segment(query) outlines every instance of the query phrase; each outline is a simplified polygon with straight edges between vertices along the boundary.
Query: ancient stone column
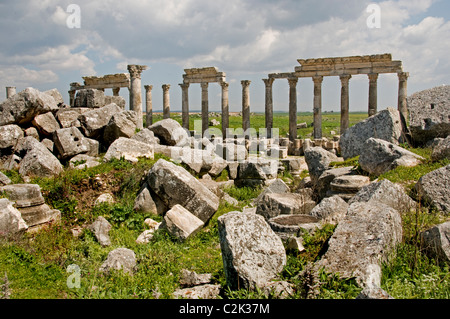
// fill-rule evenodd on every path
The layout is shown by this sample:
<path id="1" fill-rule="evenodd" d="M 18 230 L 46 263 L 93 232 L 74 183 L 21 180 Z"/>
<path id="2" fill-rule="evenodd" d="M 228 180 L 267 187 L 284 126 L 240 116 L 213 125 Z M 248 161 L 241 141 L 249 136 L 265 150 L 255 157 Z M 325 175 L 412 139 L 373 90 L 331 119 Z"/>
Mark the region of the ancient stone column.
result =
<path id="1" fill-rule="evenodd" d="M 265 125 L 267 132 L 267 137 L 270 138 L 272 137 L 273 119 L 273 102 L 272 85 L 274 81 L 273 77 L 268 79 L 263 79 L 263 80 L 265 84 Z"/>
<path id="2" fill-rule="evenodd" d="M 369 82 L 369 100 L 368 111 L 368 115 L 371 116 L 377 113 L 377 84 L 378 74 L 376 73 L 370 73 L 372 74 L 368 74 Z"/>
<path id="3" fill-rule="evenodd" d="M 225 82 L 221 82 L 220 84 L 222 88 L 222 103 L 221 107 L 222 113 L 222 136 L 224 140 L 226 137 L 227 130 L 229 127 L 229 94 L 228 96 L 229 88 L 229 83 Z"/>
<path id="4" fill-rule="evenodd" d="M 180 84 L 179 84 L 182 90 L 182 127 L 188 130 L 189 130 L 189 102 L 188 93 L 189 83 L 182 83 Z"/>
<path id="5" fill-rule="evenodd" d="M 202 135 L 209 127 L 209 115 L 208 94 L 208 84 L 207 82 L 203 82 L 202 84 L 201 82 L 201 96 L 202 116 Z"/>
<path id="6" fill-rule="evenodd" d="M 341 108 L 340 129 L 340 134 L 342 134 L 348 129 L 349 125 L 349 81 L 351 77 L 351 75 L 340 75 L 341 87 Z"/>
<path id="7" fill-rule="evenodd" d="M 289 140 L 293 142 L 297 137 L 297 94 L 296 87 L 298 80 L 298 78 L 290 78 L 288 79 L 289 87 Z"/>
<path id="8" fill-rule="evenodd" d="M 243 80 L 241 81 L 242 89 L 242 123 L 245 136 L 246 134 L 246 139 L 248 136 L 247 131 L 250 127 L 250 113 L 249 92 L 249 86 L 251 82 L 250 80 Z"/>
<path id="9" fill-rule="evenodd" d="M 69 103 L 70 107 L 74 107 L 75 98 L 76 90 L 70 90 L 68 91 L 69 95 Z"/>
<path id="10" fill-rule="evenodd" d="M 323 76 L 315 76 L 313 77 L 314 87 L 314 103 L 313 107 L 314 125 L 314 139 L 321 139 L 322 137 L 322 116 L 321 112 L 322 106 L 322 100 L 321 91 L 323 79 Z"/>
<path id="11" fill-rule="evenodd" d="M 163 119 L 171 118 L 170 117 L 170 96 L 169 94 L 170 84 L 164 84 L 162 85 L 163 93 Z"/>
<path id="12" fill-rule="evenodd" d="M 401 72 L 399 73 L 398 74 L 399 81 L 398 102 L 398 110 L 403 116 L 406 121 L 408 115 L 407 104 L 407 80 L 409 76 L 409 72 Z"/>
<path id="13" fill-rule="evenodd" d="M 138 119 L 137 124 L 137 129 L 143 129 L 143 114 L 142 107 L 141 84 L 141 75 L 142 71 L 147 69 L 147 66 L 143 65 L 128 65 L 128 70 L 130 74 L 131 79 L 130 80 L 130 110 L 135 111 L 137 114 Z"/>
<path id="14" fill-rule="evenodd" d="M 148 127 L 152 125 L 153 124 L 152 111 L 152 91 L 153 85 L 144 85 L 144 87 L 146 91 L 146 127 Z"/>
<path id="15" fill-rule="evenodd" d="M 6 98 L 8 98 L 16 94 L 16 87 L 6 87 Z"/>
<path id="16" fill-rule="evenodd" d="M 113 95 L 114 96 L 119 96 L 120 88 L 121 87 L 116 87 L 112 89 Z"/>

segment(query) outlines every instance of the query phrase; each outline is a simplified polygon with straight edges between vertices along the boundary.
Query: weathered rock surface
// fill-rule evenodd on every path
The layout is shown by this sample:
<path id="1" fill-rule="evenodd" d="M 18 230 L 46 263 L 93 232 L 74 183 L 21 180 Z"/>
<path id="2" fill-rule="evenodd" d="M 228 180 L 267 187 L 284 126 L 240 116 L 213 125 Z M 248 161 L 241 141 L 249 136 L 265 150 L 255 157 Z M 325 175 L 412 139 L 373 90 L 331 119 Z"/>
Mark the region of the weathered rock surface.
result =
<path id="1" fill-rule="evenodd" d="M 60 125 L 59 124 L 55 118 L 52 112 L 48 112 L 46 113 L 40 114 L 34 117 L 32 121 L 33 126 L 37 128 L 41 134 L 45 136 L 49 136 L 53 134 L 56 130 L 60 129 Z"/>
<path id="2" fill-rule="evenodd" d="M 331 162 L 338 161 L 338 157 L 334 154 L 326 150 L 321 147 L 309 147 L 304 153 L 305 158 L 308 168 L 311 179 L 314 185 L 318 179 L 319 179 L 320 175 L 328 169 Z"/>
<path id="3" fill-rule="evenodd" d="M 286 263 L 286 254 L 282 241 L 273 231 L 262 216 L 253 213 L 235 212 L 231 212 L 218 217 L 218 224 L 220 243 L 226 279 L 231 289 L 244 288 L 252 289 L 256 287 L 262 287 L 269 281 L 275 277 L 283 268 Z"/>
<path id="4" fill-rule="evenodd" d="M 380 139 L 372 138 L 368 138 L 364 144 L 364 147 L 359 158 L 359 163 L 362 169 L 372 174 L 380 175 L 399 166 L 412 167 L 421 163 L 424 158 L 401 147 Z"/>
<path id="5" fill-rule="evenodd" d="M 23 124 L 31 122 L 36 115 L 58 110 L 58 105 L 53 97 L 38 90 L 33 88 L 26 88 L 26 89 L 12 96 L 6 100 L 0 103 L 0 126 L 11 124 Z"/>
<path id="6" fill-rule="evenodd" d="M 393 183 L 385 179 L 380 181 L 371 183 L 361 188 L 359 192 L 348 202 L 350 205 L 357 202 L 379 204 L 384 204 L 389 206 L 400 212 L 408 212 L 412 210 L 416 209 L 416 204 L 405 192 L 402 186 Z"/>
<path id="7" fill-rule="evenodd" d="M 277 178 L 267 186 L 265 187 L 264 188 L 260 194 L 253 202 L 255 204 L 259 203 L 259 202 L 264 196 L 265 195 L 271 193 L 286 193 L 290 192 L 290 189 L 285 182 L 281 179 Z"/>
<path id="8" fill-rule="evenodd" d="M 104 161 L 109 161 L 114 158 L 119 159 L 123 157 L 126 160 L 133 162 L 137 162 L 139 158 L 143 157 L 153 159 L 154 157 L 154 150 L 153 145 L 148 144 L 144 143 L 128 138 L 120 137 L 111 144 L 108 149 L 104 157 Z"/>
<path id="9" fill-rule="evenodd" d="M 328 169 L 322 173 L 312 186 L 314 190 L 315 195 L 319 201 L 327 196 L 330 189 L 330 185 L 334 179 L 341 176 L 352 175 L 358 174 L 354 167 L 348 167 L 343 167 Z"/>
<path id="10" fill-rule="evenodd" d="M 361 292 L 355 299 L 396 299 L 391 296 L 385 291 L 379 287 L 373 286 L 369 286 L 371 287 L 365 287 Z"/>
<path id="11" fill-rule="evenodd" d="M 70 168 L 81 169 L 94 167 L 100 165 L 100 163 L 97 159 L 97 158 L 90 156 L 86 154 L 80 154 L 73 157 L 69 160 L 69 166 Z"/>
<path id="12" fill-rule="evenodd" d="M 172 119 L 164 119 L 151 125 L 148 129 L 152 131 L 156 137 L 160 138 L 160 143 L 164 145 L 173 146 L 178 146 L 182 147 L 190 144 L 190 139 L 187 131 L 183 128 L 181 126 L 178 122 Z"/>
<path id="13" fill-rule="evenodd" d="M 42 92 L 45 94 L 49 95 L 53 97 L 55 101 L 59 108 L 60 107 L 64 105 L 64 100 L 62 96 L 59 91 L 55 88 Z"/>
<path id="14" fill-rule="evenodd" d="M 13 203 L 6 198 L 0 198 L 0 237 L 8 236 L 9 235 L 19 233 L 26 231 L 28 227 L 26 223 L 23 219 L 20 212 L 15 208 L 13 207 Z"/>
<path id="15" fill-rule="evenodd" d="M 256 213 L 262 216 L 267 219 L 284 214 L 286 215 L 291 214 L 308 214 L 311 210 L 316 204 L 309 196 L 303 194 L 295 193 L 266 193 L 258 203 Z"/>
<path id="16" fill-rule="evenodd" d="M 444 85 L 414 93 L 406 99 L 410 116 L 410 130 L 414 141 L 420 144 L 424 144 L 428 141 L 438 137 L 444 138 L 450 135 L 450 85 Z"/>
<path id="17" fill-rule="evenodd" d="M 133 209 L 138 212 L 150 213 L 155 215 L 158 214 L 158 211 L 155 203 L 146 184 L 145 185 L 139 192 L 135 200 L 134 206 Z"/>
<path id="18" fill-rule="evenodd" d="M 278 160 L 266 159 L 258 157 L 259 158 L 250 158 L 243 162 L 239 163 L 239 169 L 237 178 L 234 182 L 239 186 L 247 186 L 260 185 L 265 184 L 268 180 L 277 178 L 278 168 Z"/>
<path id="19" fill-rule="evenodd" d="M 0 149 L 4 149 L 13 147 L 17 144 L 18 140 L 24 136 L 24 134 L 21 128 L 17 125 L 13 124 L 9 124 L 9 125 L 0 126 Z"/>
<path id="20" fill-rule="evenodd" d="M 380 139 L 398 145 L 402 135 L 402 128 L 400 116 L 398 110 L 392 108 L 388 108 L 356 124 L 348 129 L 342 134 L 339 142 L 341 153 L 345 160 L 360 155 L 365 148 L 364 144 L 367 139 L 372 138 Z"/>
<path id="21" fill-rule="evenodd" d="M 11 184 L 11 180 L 4 174 L 1 171 L 0 173 L 0 186 L 2 186 L 6 185 Z"/>
<path id="22" fill-rule="evenodd" d="M 57 175 L 63 171 L 63 167 L 57 158 L 42 144 L 32 137 L 26 137 L 23 142 L 21 148 L 26 150 L 26 154 L 23 158 L 20 163 L 19 173 L 23 176 L 27 176 L 50 177 Z"/>
<path id="23" fill-rule="evenodd" d="M 220 285 L 208 284 L 204 284 L 206 285 L 201 285 L 193 287 L 178 289 L 174 291 L 173 296 L 176 299 L 180 298 L 185 299 L 215 299 L 219 296 L 220 292 Z"/>
<path id="24" fill-rule="evenodd" d="M 110 193 L 105 193 L 98 196 L 94 203 L 94 206 L 102 204 L 102 203 L 111 204 L 115 203 L 114 196 Z"/>
<path id="25" fill-rule="evenodd" d="M 109 231 L 110 231 L 112 227 L 110 223 L 103 217 L 99 216 L 92 224 L 88 226 L 88 229 L 93 232 L 97 240 L 103 247 L 111 245 L 111 241 L 109 235 Z"/>
<path id="26" fill-rule="evenodd" d="M 145 128 L 132 136 L 131 138 L 140 142 L 141 142 L 154 145 L 155 144 L 159 144 L 159 139 L 154 135 L 153 131 L 152 131 L 147 128 Z"/>
<path id="27" fill-rule="evenodd" d="M 330 189 L 327 193 L 328 196 L 332 196 L 337 195 L 343 199 L 347 201 L 351 199 L 362 187 L 370 183 L 370 179 L 368 176 L 358 175 L 344 175 L 335 178 L 330 184 Z"/>
<path id="28" fill-rule="evenodd" d="M 81 114 L 91 110 L 88 108 L 60 108 L 56 113 L 56 118 L 60 124 L 61 128 L 76 127 L 81 127 L 81 123 L 79 122 L 78 118 Z"/>
<path id="29" fill-rule="evenodd" d="M 373 285 L 380 286 L 381 276 L 381 262 L 388 260 L 395 247 L 402 240 L 402 223 L 400 214 L 394 209 L 384 204 L 362 203 L 353 203 L 349 208 L 347 214 L 344 219 L 340 221 L 329 241 L 329 247 L 326 253 L 317 264 L 320 267 L 324 267 L 327 271 L 339 273 L 342 278 L 351 277 L 355 276 L 358 283 L 362 286 L 368 286 Z"/>
<path id="30" fill-rule="evenodd" d="M 107 258 L 100 268 L 100 271 L 108 273 L 112 269 L 118 270 L 122 270 L 126 273 L 133 274 L 136 268 L 136 257 L 135 253 L 131 250 L 126 248 L 118 248 L 113 250 L 109 253 Z"/>
<path id="31" fill-rule="evenodd" d="M 292 237 L 297 237 L 301 236 L 306 233 L 312 234 L 314 231 L 320 227 L 320 220 L 314 216 L 303 214 L 290 214 L 288 215 L 280 215 L 269 219 L 268 223 L 272 229 L 281 239 L 285 241 Z"/>
<path id="32" fill-rule="evenodd" d="M 429 173 L 421 177 L 415 186 L 417 193 L 418 198 L 424 201 L 437 209 L 443 213 L 447 214 L 450 213 L 450 165 L 440 168 Z"/>
<path id="33" fill-rule="evenodd" d="M 204 226 L 204 222 L 194 215 L 189 211 L 182 206 L 178 204 L 176 204 L 165 214 L 164 218 L 164 222 L 162 226 L 168 230 L 168 232 L 182 241 L 194 235 Z"/>
<path id="34" fill-rule="evenodd" d="M 436 142 L 434 143 L 433 144 L 433 148 L 431 156 L 432 161 L 438 161 L 446 158 L 450 158 L 450 134 L 449 136 L 444 139 L 445 138 L 438 138 Z"/>
<path id="35" fill-rule="evenodd" d="M 186 170 L 181 167 L 160 158 L 151 168 L 147 176 L 147 184 L 169 208 L 179 204 L 185 208 L 201 220 L 206 223 L 212 215 L 217 211 L 219 204 L 219 198 Z"/>
<path id="36" fill-rule="evenodd" d="M 310 215 L 316 217 L 324 223 L 332 224 L 335 225 L 339 223 L 345 216 L 347 212 L 349 206 L 346 201 L 337 195 L 333 195 L 335 196 L 325 198 L 309 212 Z"/>
<path id="37" fill-rule="evenodd" d="M 113 115 L 104 130 L 103 140 L 109 145 L 120 137 L 130 138 L 135 134 L 137 125 L 137 113 L 134 111 L 123 111 Z"/>
<path id="38" fill-rule="evenodd" d="M 212 279 L 212 275 L 210 274 L 198 274 L 194 271 L 190 271 L 186 269 L 182 269 L 180 275 L 180 285 L 183 287 L 191 287 L 210 283 Z"/>
<path id="39" fill-rule="evenodd" d="M 105 106 L 105 95 L 103 91 L 95 89 L 79 89 L 81 90 L 77 90 L 77 93 L 74 102 L 74 107 L 100 108 L 104 106 Z"/>
<path id="40" fill-rule="evenodd" d="M 437 225 L 425 231 L 420 234 L 422 240 L 422 244 L 425 249 L 433 258 L 437 258 L 439 261 L 443 261 L 450 264 L 450 221 Z"/>
<path id="41" fill-rule="evenodd" d="M 102 136 L 105 127 L 109 122 L 112 116 L 117 113 L 121 112 L 122 110 L 117 104 L 112 103 L 103 107 L 85 112 L 79 115 L 78 119 L 81 125 L 82 130 L 85 136 L 91 138 L 97 138 Z"/>
<path id="42" fill-rule="evenodd" d="M 90 149 L 89 143 L 77 127 L 70 127 L 56 130 L 53 136 L 54 143 L 57 150 L 61 159 L 67 159 L 79 154 L 87 153 Z"/>

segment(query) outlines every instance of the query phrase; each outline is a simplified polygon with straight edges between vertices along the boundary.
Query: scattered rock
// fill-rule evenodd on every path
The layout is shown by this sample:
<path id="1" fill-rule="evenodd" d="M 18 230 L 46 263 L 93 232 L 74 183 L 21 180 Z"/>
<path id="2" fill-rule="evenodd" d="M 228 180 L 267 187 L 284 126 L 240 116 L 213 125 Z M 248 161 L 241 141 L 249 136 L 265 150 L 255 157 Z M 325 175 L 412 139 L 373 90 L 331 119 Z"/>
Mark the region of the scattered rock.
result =
<path id="1" fill-rule="evenodd" d="M 359 155 L 364 151 L 365 147 L 364 143 L 370 138 L 377 138 L 398 145 L 402 138 L 402 125 L 399 111 L 392 108 L 387 108 L 347 129 L 341 136 L 339 143 L 341 153 L 345 160 Z"/>
<path id="2" fill-rule="evenodd" d="M 173 297 L 177 299 L 179 298 L 186 299 L 215 299 L 219 296 L 220 292 L 220 285 L 207 284 L 188 288 L 174 290 Z"/>
<path id="3" fill-rule="evenodd" d="M 74 102 L 74 107 L 98 108 L 105 106 L 105 96 L 103 91 L 95 89 L 79 89 L 81 90 L 77 90 L 77 93 Z"/>
<path id="4" fill-rule="evenodd" d="M 347 212 L 349 204 L 345 201 L 338 195 L 333 195 L 335 196 L 325 198 L 316 206 L 311 210 L 309 214 L 317 218 L 323 222 L 321 223 L 337 225 L 345 216 Z"/>
<path id="5" fill-rule="evenodd" d="M 9 125 L 0 126 L 0 149 L 12 148 L 13 147 L 18 143 L 19 139 L 24 137 L 24 134 L 21 128 L 17 125 L 13 124 L 9 124 Z"/>
<path id="6" fill-rule="evenodd" d="M 42 92 L 45 94 L 52 96 L 59 108 L 60 107 L 64 105 L 64 100 L 62 96 L 59 91 L 55 88 Z"/>
<path id="7" fill-rule="evenodd" d="M 364 288 L 361 292 L 355 299 L 395 299 L 387 293 L 387 292 L 380 288 L 375 286 L 369 286 Z"/>
<path id="8" fill-rule="evenodd" d="M 421 242 L 424 249 L 429 253 L 431 257 L 450 264 L 450 221 L 437 225 L 425 231 L 420 234 L 422 240 Z"/>
<path id="9" fill-rule="evenodd" d="M 219 198 L 214 194 L 205 186 L 185 169 L 163 159 L 159 159 L 151 168 L 147 176 L 147 184 L 169 208 L 179 204 L 185 208 L 201 220 L 206 223 L 217 210 L 219 205 Z"/>
<path id="10" fill-rule="evenodd" d="M 30 127 L 24 130 L 24 132 L 25 136 L 29 136 L 34 138 L 39 141 L 40 139 L 39 133 L 35 127 Z"/>
<path id="11" fill-rule="evenodd" d="M 42 144 L 35 139 L 31 137 L 26 137 L 24 142 L 25 143 L 21 145 L 26 149 L 26 154 L 23 158 L 20 163 L 19 173 L 23 176 L 51 177 L 59 174 L 63 171 L 63 167 L 57 158 Z"/>
<path id="12" fill-rule="evenodd" d="M 103 247 L 111 245 L 111 243 L 109 235 L 109 231 L 110 231 L 112 227 L 110 223 L 104 218 L 104 217 L 100 216 L 95 220 L 95 222 L 88 226 L 88 230 L 92 231 L 94 234 L 97 240 Z"/>
<path id="13" fill-rule="evenodd" d="M 125 248 L 118 248 L 113 250 L 109 253 L 107 258 L 100 268 L 99 271 L 108 273 L 111 269 L 120 270 L 122 269 L 125 273 L 132 274 L 134 273 L 136 266 L 136 258 L 135 254 L 132 250 Z"/>
<path id="14" fill-rule="evenodd" d="M 320 227 L 320 220 L 314 216 L 303 214 L 291 214 L 287 215 L 280 215 L 272 218 L 268 220 L 268 223 L 271 228 L 281 239 L 285 241 L 292 237 L 296 237 L 301 236 L 306 233 L 312 234 L 314 231 Z"/>
<path id="15" fill-rule="evenodd" d="M 180 285 L 183 287 L 191 287 L 210 283 L 212 279 L 212 275 L 210 274 L 198 274 L 194 271 L 190 271 L 186 269 L 182 269 L 180 275 Z"/>
<path id="16" fill-rule="evenodd" d="M 256 214 L 240 212 L 231 212 L 218 217 L 218 224 L 220 243 L 226 279 L 228 285 L 233 289 L 241 288 L 252 289 L 256 287 L 262 287 L 269 281 L 275 277 L 283 268 L 286 263 L 286 255 L 284 247 L 281 240 L 273 231 L 262 216 Z"/>
<path id="17" fill-rule="evenodd" d="M 319 179 L 320 175 L 328 169 L 331 162 L 338 161 L 338 157 L 334 154 L 326 150 L 321 147 L 309 147 L 304 153 L 305 158 L 308 168 L 311 179 L 314 185 L 318 179 Z"/>
<path id="18" fill-rule="evenodd" d="M 437 139 L 436 143 L 433 143 L 433 148 L 431 156 L 432 161 L 438 161 L 446 158 L 450 158 L 450 134 L 449 136 L 445 138 L 446 139 L 442 138 Z"/>
<path id="19" fill-rule="evenodd" d="M 103 203 L 112 204 L 115 202 L 113 195 L 109 193 L 106 193 L 102 194 L 95 200 L 94 205 L 95 206 Z"/>
<path id="20" fill-rule="evenodd" d="M 97 159 L 97 158 L 90 156 L 86 154 L 80 154 L 71 158 L 69 162 L 69 166 L 70 168 L 81 169 L 94 167 L 100 165 L 100 163 Z"/>
<path id="21" fill-rule="evenodd" d="M 114 158 L 119 159 L 123 158 L 128 161 L 133 162 L 137 162 L 139 158 L 143 157 L 153 159 L 154 157 L 154 150 L 153 145 L 146 144 L 129 138 L 120 137 L 111 144 L 108 149 L 104 157 L 105 162 L 109 161 Z"/>
<path id="22" fill-rule="evenodd" d="M 157 215 L 158 213 L 157 207 L 154 201 L 146 184 L 144 186 L 138 194 L 135 200 L 133 209 L 138 212 L 149 213 Z"/>
<path id="23" fill-rule="evenodd" d="M 134 111 L 123 111 L 113 115 L 104 130 L 103 139 L 108 146 L 120 137 L 131 138 L 135 134 L 137 125 L 137 113 Z"/>
<path id="24" fill-rule="evenodd" d="M 371 174 L 380 175 L 399 166 L 412 167 L 421 163 L 425 159 L 418 155 L 386 141 L 380 139 L 370 138 L 364 143 L 364 147 L 361 151 L 361 154 L 359 158 L 359 163 L 362 169 L 370 173 Z"/>
<path id="25" fill-rule="evenodd" d="M 8 236 L 12 234 L 21 233 L 27 230 L 28 228 L 27 224 L 23 219 L 20 212 L 15 208 L 13 207 L 13 203 L 6 198 L 0 198 L 0 237 Z"/>
<path id="26" fill-rule="evenodd" d="M 154 235 L 154 229 L 148 229 L 150 230 L 145 230 L 140 234 L 136 240 L 136 243 L 139 244 L 145 244 L 149 242 L 150 242 Z"/>
<path id="27" fill-rule="evenodd" d="M 169 118 L 170 119 L 164 119 L 155 123 L 151 125 L 148 129 L 154 133 L 154 135 L 160 139 L 160 143 L 165 145 L 172 146 L 178 146 L 182 147 L 190 144 L 189 134 L 178 122 L 174 120 Z"/>
<path id="28" fill-rule="evenodd" d="M 286 193 L 290 192 L 290 189 L 282 179 L 277 178 L 267 186 L 263 189 L 259 196 L 252 202 L 257 205 L 259 202 L 266 194 L 271 193 Z"/>
<path id="29" fill-rule="evenodd" d="M 34 126 L 39 130 L 40 134 L 44 135 L 45 136 L 49 136 L 53 134 L 56 130 L 60 129 L 60 125 L 59 124 L 55 118 L 52 112 L 48 112 L 46 113 L 40 114 L 34 117 L 32 121 L 33 126 Z"/>
<path id="30" fill-rule="evenodd" d="M 81 125 L 82 130 L 85 136 L 91 138 L 98 138 L 102 136 L 104 129 L 108 124 L 110 120 L 113 115 L 122 111 L 122 109 L 117 105 L 112 103 L 103 107 L 91 110 L 83 113 L 79 115 L 78 119 Z"/>
<path id="31" fill-rule="evenodd" d="M 237 178 L 235 182 L 237 186 L 247 186 L 264 185 L 268 180 L 277 178 L 278 168 L 278 160 L 264 159 L 259 157 L 257 158 L 251 158 L 239 164 L 239 169 Z"/>
<path id="32" fill-rule="evenodd" d="M 164 216 L 164 221 L 162 227 L 166 228 L 168 232 L 182 241 L 194 235 L 204 226 L 204 222 L 190 212 L 182 206 L 176 203 Z"/>
<path id="33" fill-rule="evenodd" d="M 11 184 L 11 180 L 4 174 L 1 171 L 0 173 L 0 186 L 2 186 L 6 185 Z"/>
<path id="34" fill-rule="evenodd" d="M 281 215 L 300 214 L 308 214 L 311 210 L 316 204 L 312 199 L 307 196 L 301 194 L 295 193 L 266 193 L 258 203 L 256 213 L 262 216 L 267 219 Z"/>
<path id="35" fill-rule="evenodd" d="M 147 128 L 145 128 L 132 136 L 131 139 L 137 140 L 137 141 L 153 145 L 155 144 L 159 144 L 159 139 L 154 135 L 153 131 L 152 131 Z"/>
<path id="36" fill-rule="evenodd" d="M 347 201 L 351 199 L 362 187 L 370 183 L 370 179 L 368 176 L 356 175 L 345 175 L 334 178 L 330 185 L 330 189 L 327 193 L 328 196 L 338 195 L 343 199 Z"/>
<path id="37" fill-rule="evenodd" d="M 444 85 L 414 93 L 407 98 L 408 109 L 410 116 L 410 122 L 409 124 L 412 137 L 415 142 L 419 144 L 424 144 L 428 141 L 438 137 L 444 138 L 450 135 L 450 106 L 449 102 L 450 98 L 450 85 Z"/>
<path id="38" fill-rule="evenodd" d="M 262 288 L 262 292 L 268 297 L 280 299 L 285 299 L 289 297 L 294 295 L 294 289 L 292 284 L 285 281 L 272 281 L 274 282 L 269 282 L 265 284 Z"/>
<path id="39" fill-rule="evenodd" d="M 422 200 L 427 203 L 439 210 L 441 212 L 446 214 L 450 213 L 450 165 L 440 168 L 429 173 L 421 177 L 415 186 L 416 191 L 418 199 Z"/>
<path id="40" fill-rule="evenodd" d="M 61 128 L 76 127 L 81 127 L 81 124 L 78 118 L 81 114 L 90 110 L 91 109 L 85 108 L 62 108 L 56 112 L 56 119 L 59 121 Z"/>
<path id="41" fill-rule="evenodd" d="M 366 286 L 375 285 L 380 286 L 381 276 L 381 269 L 380 262 L 387 261 L 389 256 L 393 253 L 396 244 L 400 243 L 402 239 L 402 221 L 400 215 L 395 209 L 383 204 L 370 202 L 372 203 L 355 203 L 351 204 L 344 219 L 341 220 L 329 241 L 329 246 L 327 251 L 317 265 L 330 272 L 336 272 L 340 274 L 341 278 L 356 277 L 357 282 L 362 286 Z"/>
<path id="42" fill-rule="evenodd" d="M 85 138 L 78 128 L 74 127 L 70 127 L 56 130 L 53 136 L 54 141 L 56 149 L 57 149 L 61 159 L 67 159 L 79 154 L 87 153 L 90 149 L 89 145 Z"/>

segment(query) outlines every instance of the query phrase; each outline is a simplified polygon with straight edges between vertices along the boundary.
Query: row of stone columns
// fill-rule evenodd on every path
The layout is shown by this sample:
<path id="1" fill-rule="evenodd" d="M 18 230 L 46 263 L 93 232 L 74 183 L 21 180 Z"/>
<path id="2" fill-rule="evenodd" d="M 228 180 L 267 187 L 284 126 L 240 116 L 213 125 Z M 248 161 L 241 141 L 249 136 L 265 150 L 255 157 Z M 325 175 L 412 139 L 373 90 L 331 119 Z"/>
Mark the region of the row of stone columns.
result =
<path id="1" fill-rule="evenodd" d="M 314 83 L 313 117 L 314 121 L 314 130 L 313 135 L 316 140 L 322 138 L 322 88 L 323 76 L 314 76 L 312 79 Z M 297 77 L 288 78 L 289 88 L 289 140 L 294 141 L 297 136 L 297 99 L 296 86 L 298 81 Z M 349 81 L 352 76 L 347 74 L 340 75 L 341 87 L 341 110 L 340 131 L 342 135 L 349 126 Z M 272 86 L 274 78 L 263 79 L 265 86 L 265 110 L 266 120 L 265 124 L 269 134 L 271 134 L 271 130 L 273 126 L 273 107 Z M 407 79 L 409 76 L 409 72 L 398 73 L 399 81 L 398 104 L 398 110 L 406 120 L 407 115 Z M 369 92 L 368 115 L 371 116 L 377 113 L 377 86 L 378 74 L 373 73 L 368 74 L 369 82 Z"/>

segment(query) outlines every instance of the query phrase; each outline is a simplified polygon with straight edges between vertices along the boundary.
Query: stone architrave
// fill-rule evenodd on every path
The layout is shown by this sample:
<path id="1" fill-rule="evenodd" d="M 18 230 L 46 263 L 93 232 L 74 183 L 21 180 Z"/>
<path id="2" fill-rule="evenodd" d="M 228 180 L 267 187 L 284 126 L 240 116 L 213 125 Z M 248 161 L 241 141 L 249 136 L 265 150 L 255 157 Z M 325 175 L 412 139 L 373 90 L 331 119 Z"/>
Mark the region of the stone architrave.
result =
<path id="1" fill-rule="evenodd" d="M 323 76 L 315 76 L 313 77 L 314 87 L 314 104 L 313 109 L 314 115 L 314 138 L 317 139 L 321 139 L 322 137 L 322 92 L 321 94 L 322 88 Z"/>
<path id="2" fill-rule="evenodd" d="M 130 109 L 136 112 L 138 117 L 137 128 L 139 129 L 143 129 L 143 114 L 142 105 L 141 82 L 141 75 L 142 71 L 146 70 L 148 66 L 142 65 L 129 65 L 127 67 L 131 77 L 130 82 Z"/>
<path id="3" fill-rule="evenodd" d="M 169 91 L 170 87 L 170 84 L 164 84 L 162 85 L 163 93 L 163 119 L 171 118 L 170 117 L 170 95 Z"/>
<path id="4" fill-rule="evenodd" d="M 292 78 L 288 79 L 289 85 L 289 139 L 292 143 L 297 137 L 297 94 L 296 87 L 298 80 L 298 78 L 294 77 L 296 78 Z"/>
<path id="5" fill-rule="evenodd" d="M 274 80 L 273 78 L 269 78 L 267 79 L 263 79 L 263 80 L 265 84 L 265 125 L 267 132 L 267 137 L 270 138 L 272 137 L 273 119 L 273 98 L 272 87 Z"/>
<path id="6" fill-rule="evenodd" d="M 341 108 L 340 129 L 340 133 L 342 134 L 348 129 L 349 125 L 349 80 L 351 79 L 351 75 L 342 75 L 340 76 L 341 84 Z"/>
<path id="7" fill-rule="evenodd" d="M 179 84 L 182 90 L 182 127 L 188 130 L 189 130 L 189 94 L 188 96 L 189 83 L 181 83 L 183 84 Z"/>
<path id="8" fill-rule="evenodd" d="M 144 85 L 144 87 L 146 91 L 146 127 L 148 127 L 152 125 L 153 124 L 153 120 L 152 101 L 152 91 L 153 85 Z"/>
<path id="9" fill-rule="evenodd" d="M 377 112 L 377 84 L 378 74 L 376 73 L 370 73 L 372 74 L 368 74 L 369 82 L 369 94 L 368 115 L 370 116 L 375 115 Z"/>
<path id="10" fill-rule="evenodd" d="M 242 89 L 242 124 L 244 132 L 247 138 L 248 136 L 248 130 L 250 127 L 250 105 L 249 88 L 251 81 L 247 80 L 243 80 L 241 81 Z"/>

